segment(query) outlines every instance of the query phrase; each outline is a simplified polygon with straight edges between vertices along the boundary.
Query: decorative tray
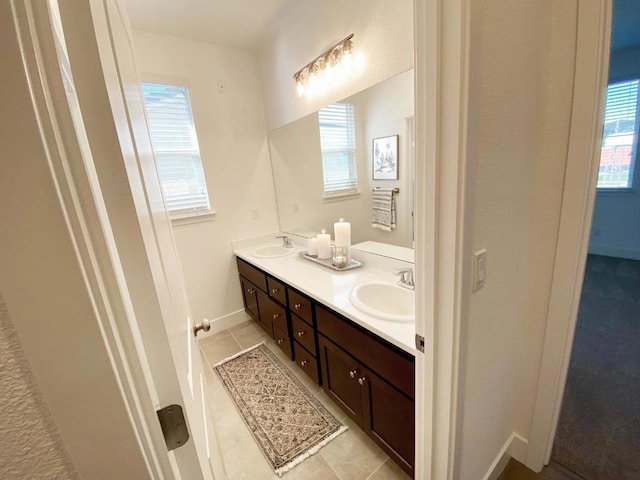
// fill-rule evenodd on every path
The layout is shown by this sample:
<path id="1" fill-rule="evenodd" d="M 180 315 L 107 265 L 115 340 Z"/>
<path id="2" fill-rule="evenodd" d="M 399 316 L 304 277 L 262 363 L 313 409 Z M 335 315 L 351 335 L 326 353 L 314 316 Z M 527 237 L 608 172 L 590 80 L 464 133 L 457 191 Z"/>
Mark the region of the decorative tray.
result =
<path id="1" fill-rule="evenodd" d="M 361 267 L 363 264 L 357 260 L 351 259 L 347 265 L 343 267 L 339 267 L 332 264 L 332 259 L 320 259 L 314 256 L 307 255 L 307 251 L 303 251 L 299 254 L 305 259 L 314 262 L 337 271 L 343 271 Z"/>

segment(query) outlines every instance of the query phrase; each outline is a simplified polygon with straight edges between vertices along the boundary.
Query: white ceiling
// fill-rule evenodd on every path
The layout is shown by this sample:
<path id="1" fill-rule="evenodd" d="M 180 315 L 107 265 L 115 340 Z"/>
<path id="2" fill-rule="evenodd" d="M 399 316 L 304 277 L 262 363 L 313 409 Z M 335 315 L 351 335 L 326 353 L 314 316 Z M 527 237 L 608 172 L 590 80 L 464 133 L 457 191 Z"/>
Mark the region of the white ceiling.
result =
<path id="1" fill-rule="evenodd" d="M 288 3 L 292 3 L 300 0 L 124 0 L 134 29 L 257 51 L 268 33 L 269 26 Z M 614 21 L 611 46 L 613 51 L 640 44 L 640 2 L 636 0 L 614 0 Z"/>
<path id="2" fill-rule="evenodd" d="M 252 50 L 258 50 L 268 31 L 268 27 L 281 9 L 292 0 L 124 0 L 133 29 L 202 41 L 212 43 Z"/>

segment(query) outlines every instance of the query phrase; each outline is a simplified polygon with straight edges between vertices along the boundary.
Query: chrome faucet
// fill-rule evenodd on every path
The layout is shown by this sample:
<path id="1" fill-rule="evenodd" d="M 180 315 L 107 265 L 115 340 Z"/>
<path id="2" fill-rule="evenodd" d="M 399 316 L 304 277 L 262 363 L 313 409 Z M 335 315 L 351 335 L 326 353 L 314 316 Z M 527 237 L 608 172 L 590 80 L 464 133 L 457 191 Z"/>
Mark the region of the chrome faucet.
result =
<path id="1" fill-rule="evenodd" d="M 414 282 L 413 267 L 406 267 L 394 269 L 394 274 L 400 277 L 399 281 L 397 282 L 399 286 L 413 290 L 414 290 L 415 286 Z"/>
<path id="2" fill-rule="evenodd" d="M 283 245 L 281 245 L 285 248 L 293 248 L 293 243 L 292 245 L 291 241 L 288 236 L 284 235 L 283 236 L 279 236 L 275 237 L 278 239 L 279 238 L 283 239 Z"/>

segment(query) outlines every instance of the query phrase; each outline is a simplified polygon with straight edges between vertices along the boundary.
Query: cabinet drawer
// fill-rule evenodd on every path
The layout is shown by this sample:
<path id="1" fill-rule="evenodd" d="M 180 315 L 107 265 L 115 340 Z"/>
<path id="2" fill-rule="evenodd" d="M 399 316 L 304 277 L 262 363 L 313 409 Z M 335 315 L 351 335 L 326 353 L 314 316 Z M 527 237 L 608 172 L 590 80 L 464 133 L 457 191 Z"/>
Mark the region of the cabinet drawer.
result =
<path id="1" fill-rule="evenodd" d="M 254 267 L 245 261 L 237 257 L 237 265 L 239 273 L 263 291 L 267 292 L 267 284 L 266 277 L 265 273 L 258 269 Z"/>
<path id="2" fill-rule="evenodd" d="M 395 386 L 412 399 L 414 398 L 414 360 L 413 356 L 388 343 L 349 321 L 342 319 L 334 313 L 317 304 L 316 313 L 318 331 L 323 334 Z"/>
<path id="3" fill-rule="evenodd" d="M 267 277 L 268 295 L 286 307 L 287 303 L 286 288 L 284 284 L 275 279 L 271 277 Z"/>
<path id="4" fill-rule="evenodd" d="M 314 329 L 296 315 L 292 313 L 291 317 L 292 325 L 292 333 L 294 340 L 301 344 L 312 354 L 317 357 Z"/>
<path id="5" fill-rule="evenodd" d="M 263 322 L 271 322 L 274 327 L 278 328 L 284 332 L 288 332 L 286 309 L 282 306 L 274 301 L 266 295 L 259 297 L 260 302 L 259 306 L 260 310 L 260 315 Z"/>
<path id="6" fill-rule="evenodd" d="M 278 329 L 274 324 L 273 334 L 274 332 L 274 339 L 277 346 L 286 354 L 289 359 L 293 359 L 292 352 L 291 341 L 289 337 L 286 333 L 286 331 L 282 331 L 279 327 Z"/>
<path id="7" fill-rule="evenodd" d="M 289 309 L 294 313 L 310 324 L 313 325 L 313 307 L 311 299 L 291 289 L 288 289 Z"/>
<path id="8" fill-rule="evenodd" d="M 295 341 L 292 343 L 294 344 L 295 360 L 297 365 L 317 384 L 319 384 L 318 367 L 316 358 L 308 352 Z"/>

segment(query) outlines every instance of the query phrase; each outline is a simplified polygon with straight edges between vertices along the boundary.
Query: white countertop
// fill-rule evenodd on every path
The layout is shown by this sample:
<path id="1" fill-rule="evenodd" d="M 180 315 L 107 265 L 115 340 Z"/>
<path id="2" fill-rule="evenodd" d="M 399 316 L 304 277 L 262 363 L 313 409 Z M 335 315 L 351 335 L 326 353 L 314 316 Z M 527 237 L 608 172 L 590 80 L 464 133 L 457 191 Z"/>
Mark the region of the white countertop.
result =
<path id="1" fill-rule="evenodd" d="M 256 248 L 266 245 L 281 245 L 281 241 L 273 241 L 273 235 L 261 238 L 234 242 L 233 248 L 234 254 L 268 273 L 372 332 L 405 351 L 415 356 L 415 323 L 401 323 L 379 319 L 362 312 L 354 307 L 349 300 L 349 291 L 356 285 L 368 281 L 377 280 L 395 283 L 397 278 L 392 272 L 396 266 L 405 266 L 406 262 L 375 256 L 360 252 L 353 252 L 353 258 L 363 262 L 363 267 L 345 271 L 336 271 L 302 258 L 298 253 L 306 249 L 294 239 L 294 248 L 289 256 L 277 258 L 258 258 L 252 255 Z"/>

